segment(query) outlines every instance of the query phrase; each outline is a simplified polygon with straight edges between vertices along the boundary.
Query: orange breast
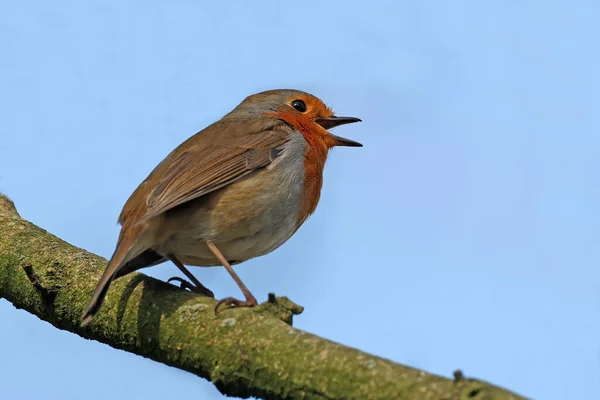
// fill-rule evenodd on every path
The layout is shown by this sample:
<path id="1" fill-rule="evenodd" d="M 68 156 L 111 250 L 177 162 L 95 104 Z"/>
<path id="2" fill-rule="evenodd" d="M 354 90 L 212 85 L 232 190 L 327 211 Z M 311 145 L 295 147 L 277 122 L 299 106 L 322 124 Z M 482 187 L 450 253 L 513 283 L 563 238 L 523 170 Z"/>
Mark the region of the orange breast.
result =
<path id="1" fill-rule="evenodd" d="M 304 181 L 304 189 L 299 211 L 298 216 L 298 227 L 314 212 L 320 199 L 323 177 L 323 172 L 328 152 L 328 148 L 321 134 L 316 130 L 320 128 L 316 123 L 307 118 L 303 118 L 291 112 L 281 111 L 276 115 L 273 115 L 286 121 L 293 127 L 303 135 L 308 145 L 304 157 L 305 172 Z"/>
<path id="2" fill-rule="evenodd" d="M 301 131 L 308 143 L 308 147 L 304 159 L 305 171 L 303 196 L 298 217 L 298 224 L 299 226 L 315 211 L 320 197 L 323 179 L 323 171 L 327 156 L 328 149 L 322 139 Z"/>

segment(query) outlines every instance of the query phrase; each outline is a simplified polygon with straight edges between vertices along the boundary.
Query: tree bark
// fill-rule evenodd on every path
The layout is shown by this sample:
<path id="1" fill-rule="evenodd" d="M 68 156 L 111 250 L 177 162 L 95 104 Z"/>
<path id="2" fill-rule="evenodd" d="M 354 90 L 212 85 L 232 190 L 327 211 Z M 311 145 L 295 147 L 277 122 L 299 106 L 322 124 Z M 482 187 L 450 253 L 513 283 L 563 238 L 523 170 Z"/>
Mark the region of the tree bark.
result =
<path id="1" fill-rule="evenodd" d="M 101 311 L 86 328 L 79 328 L 80 317 L 108 260 L 67 243 L 20 217 L 11 201 L 0 194 L 0 297 L 59 328 L 151 359 L 192 373 L 209 380 L 225 395 L 276 399 L 523 399 L 508 391 L 474 379 L 467 379 L 457 372 L 453 380 L 434 375 L 350 348 L 292 327 L 292 317 L 303 309 L 284 297 L 269 296 L 268 301 L 253 309 L 227 309 L 217 317 L 213 314 L 215 300 L 188 292 L 140 273 L 134 273 L 118 279 L 112 285 Z"/>

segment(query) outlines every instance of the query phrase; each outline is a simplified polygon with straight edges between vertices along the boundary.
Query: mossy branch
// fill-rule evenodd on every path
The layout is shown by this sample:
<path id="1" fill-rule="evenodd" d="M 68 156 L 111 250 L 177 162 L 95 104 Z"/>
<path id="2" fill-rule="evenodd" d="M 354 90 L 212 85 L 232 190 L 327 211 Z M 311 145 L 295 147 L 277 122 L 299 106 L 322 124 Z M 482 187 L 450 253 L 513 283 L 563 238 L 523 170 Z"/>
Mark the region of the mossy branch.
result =
<path id="1" fill-rule="evenodd" d="M 20 217 L 11 201 L 0 194 L 0 298 L 5 298 L 17 308 L 26 310 L 60 329 L 66 330 L 192 373 L 209 380 L 224 394 L 242 397 L 254 396 L 269 399 L 522 399 L 516 395 L 494 386 L 456 374 L 454 380 L 443 378 L 344 346 L 292 327 L 292 317 L 303 309 L 287 299 L 270 295 L 268 301 L 255 309 L 228 309 L 216 317 L 213 311 L 216 300 L 193 294 L 139 273 L 132 274 L 115 281 L 98 316 L 86 328 L 79 328 L 80 317 L 107 262 L 105 259 L 70 245 Z"/>

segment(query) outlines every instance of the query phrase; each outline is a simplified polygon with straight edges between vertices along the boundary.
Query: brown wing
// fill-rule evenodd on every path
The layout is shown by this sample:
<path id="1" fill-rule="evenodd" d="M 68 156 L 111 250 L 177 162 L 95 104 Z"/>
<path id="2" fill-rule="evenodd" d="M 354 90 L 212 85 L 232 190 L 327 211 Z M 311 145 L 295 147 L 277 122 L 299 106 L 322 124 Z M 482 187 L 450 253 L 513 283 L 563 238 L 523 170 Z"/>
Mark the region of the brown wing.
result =
<path id="1" fill-rule="evenodd" d="M 289 138 L 289 127 L 281 121 L 274 118 L 265 117 L 248 119 L 224 119 L 213 124 L 184 142 L 163 160 L 132 195 L 124 207 L 119 220 L 122 225 L 128 222 L 136 223 L 160 214 L 179 205 L 209 193 L 232 183 L 254 171 L 270 164 L 279 154 L 283 146 Z"/>

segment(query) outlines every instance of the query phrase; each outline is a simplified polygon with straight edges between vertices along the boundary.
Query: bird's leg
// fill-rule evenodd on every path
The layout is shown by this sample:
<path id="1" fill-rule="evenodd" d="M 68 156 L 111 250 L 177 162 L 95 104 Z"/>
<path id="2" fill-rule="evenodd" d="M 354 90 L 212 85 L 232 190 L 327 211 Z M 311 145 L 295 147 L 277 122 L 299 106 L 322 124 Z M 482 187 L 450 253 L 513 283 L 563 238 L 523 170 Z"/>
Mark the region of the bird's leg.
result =
<path id="1" fill-rule="evenodd" d="M 178 277 L 173 277 L 168 280 L 168 282 L 175 281 L 179 282 L 182 289 L 189 289 L 190 291 L 202 294 L 206 296 L 214 298 L 213 292 L 200 283 L 196 277 L 173 255 L 166 255 L 192 283 Z"/>
<path id="2" fill-rule="evenodd" d="M 213 243 L 207 240 L 207 245 L 212 252 L 222 264 L 232 277 L 243 293 L 246 300 L 244 301 L 239 300 L 232 297 L 226 297 L 218 302 L 215 308 L 215 314 L 218 315 L 218 309 L 222 304 L 226 304 L 227 306 L 244 307 L 253 307 L 259 304 L 256 299 L 235 272 L 229 263 Z"/>

